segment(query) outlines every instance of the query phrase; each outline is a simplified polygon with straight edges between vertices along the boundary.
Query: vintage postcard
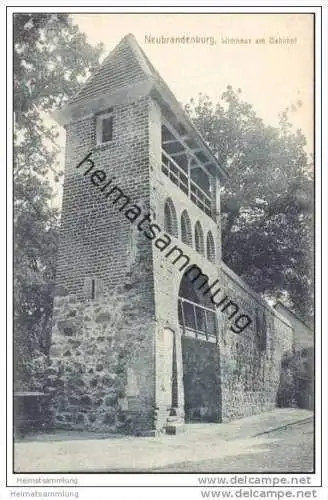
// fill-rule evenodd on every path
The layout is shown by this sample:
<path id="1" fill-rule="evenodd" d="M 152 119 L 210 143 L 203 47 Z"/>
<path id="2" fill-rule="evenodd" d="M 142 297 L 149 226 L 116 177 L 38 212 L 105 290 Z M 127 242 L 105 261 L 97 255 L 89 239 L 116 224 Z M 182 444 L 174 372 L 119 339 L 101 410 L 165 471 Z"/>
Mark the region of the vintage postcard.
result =
<path id="1" fill-rule="evenodd" d="M 232 499 L 272 494 L 270 498 L 316 498 L 321 479 L 321 334 L 320 249 L 315 243 L 321 235 L 320 208 L 321 166 L 319 162 L 320 129 L 315 129 L 315 104 L 320 97 L 320 7 L 271 8 L 264 5 L 260 8 L 132 8 L 7 6 L 9 65 L 10 118 L 13 142 L 9 147 L 8 177 L 13 180 L 12 204 L 13 233 L 12 314 L 8 336 L 9 389 L 8 394 L 8 497 L 51 496 L 90 498 L 86 486 L 123 487 L 195 486 L 190 495 L 208 497 L 228 493 Z M 127 498 L 128 492 L 93 490 L 94 498 Z M 146 489 L 139 492 L 150 498 L 153 493 Z"/>

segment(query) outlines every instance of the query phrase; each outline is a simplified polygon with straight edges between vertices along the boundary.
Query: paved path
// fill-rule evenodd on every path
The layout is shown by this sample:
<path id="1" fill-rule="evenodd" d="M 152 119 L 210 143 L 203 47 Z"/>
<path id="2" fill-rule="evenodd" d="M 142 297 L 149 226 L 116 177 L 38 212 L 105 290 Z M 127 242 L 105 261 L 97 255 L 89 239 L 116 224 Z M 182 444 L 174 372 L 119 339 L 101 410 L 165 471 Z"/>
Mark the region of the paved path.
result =
<path id="1" fill-rule="evenodd" d="M 310 451 L 312 445 L 311 424 L 307 422 L 306 433 L 302 431 L 303 425 L 294 423 L 311 419 L 312 413 L 306 410 L 292 409 L 277 409 L 277 410 L 235 421 L 228 424 L 191 424 L 186 427 L 186 431 L 177 436 L 163 436 L 148 438 L 122 437 L 114 439 L 104 435 L 91 439 L 89 433 L 86 438 L 81 434 L 61 434 L 54 436 L 35 437 L 35 441 L 27 440 L 16 443 L 14 452 L 15 472 L 106 472 L 169 471 L 194 472 L 245 471 L 245 464 L 249 464 L 250 469 L 257 467 L 253 472 L 260 471 L 259 466 L 263 466 L 262 471 L 273 472 L 272 458 L 275 453 L 282 457 L 290 454 L 289 450 L 293 449 L 289 463 L 280 459 L 280 471 L 293 472 L 300 467 L 305 467 L 304 472 L 308 472 L 312 465 L 312 457 Z M 304 464 L 298 461 L 301 451 L 304 455 Z M 287 448 L 283 445 L 286 439 L 291 440 Z M 275 432 L 267 433 L 278 428 Z"/>
<path id="2" fill-rule="evenodd" d="M 236 447 L 236 453 L 225 456 L 203 460 L 196 459 L 181 463 L 181 462 L 164 467 L 160 467 L 153 470 L 153 472 L 177 472 L 181 473 L 185 472 L 204 473 L 208 472 L 223 473 L 235 472 L 244 473 L 295 473 L 299 472 L 308 473 L 313 472 L 314 455 L 313 444 L 313 427 L 312 422 L 306 421 L 274 431 L 264 435 L 260 438 L 256 437 L 245 442 L 243 447 Z M 236 444 L 241 444 L 238 439 Z"/>

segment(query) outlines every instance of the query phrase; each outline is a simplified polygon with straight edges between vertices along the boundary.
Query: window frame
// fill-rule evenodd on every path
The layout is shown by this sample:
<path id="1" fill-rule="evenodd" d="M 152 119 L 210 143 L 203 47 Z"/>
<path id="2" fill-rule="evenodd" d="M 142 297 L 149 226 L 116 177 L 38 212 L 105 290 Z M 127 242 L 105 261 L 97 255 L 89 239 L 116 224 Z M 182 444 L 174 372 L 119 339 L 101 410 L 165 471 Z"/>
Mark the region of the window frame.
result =
<path id="1" fill-rule="evenodd" d="M 209 262 L 215 263 L 216 261 L 216 253 L 215 242 L 213 234 L 211 230 L 210 229 L 207 233 L 206 240 L 206 257 Z"/>
<path id="2" fill-rule="evenodd" d="M 195 249 L 197 253 L 198 253 L 204 257 L 206 257 L 206 253 L 204 237 L 204 232 L 201 223 L 197 221 L 194 228 Z"/>
<path id="3" fill-rule="evenodd" d="M 176 237 L 174 238 L 179 238 L 179 231 L 177 215 L 176 209 L 173 202 L 170 197 L 165 200 L 164 207 L 164 218 L 163 223 L 164 231 L 171 236 Z M 171 224 L 171 228 L 168 227 L 168 222 L 170 226 Z M 166 214 L 166 209 L 168 210 L 168 214 Z"/>
<path id="4" fill-rule="evenodd" d="M 113 111 L 112 109 L 100 113 L 96 115 L 96 145 L 108 144 L 112 142 L 113 140 L 113 128 L 114 130 L 113 123 Z M 111 135 L 111 139 L 107 141 L 102 141 L 103 135 L 103 120 L 110 118 L 112 119 Z"/>
<path id="5" fill-rule="evenodd" d="M 185 244 L 193 248 L 193 241 L 192 226 L 190 218 L 187 210 L 185 209 L 184 209 L 181 214 L 180 219 L 181 241 Z"/>

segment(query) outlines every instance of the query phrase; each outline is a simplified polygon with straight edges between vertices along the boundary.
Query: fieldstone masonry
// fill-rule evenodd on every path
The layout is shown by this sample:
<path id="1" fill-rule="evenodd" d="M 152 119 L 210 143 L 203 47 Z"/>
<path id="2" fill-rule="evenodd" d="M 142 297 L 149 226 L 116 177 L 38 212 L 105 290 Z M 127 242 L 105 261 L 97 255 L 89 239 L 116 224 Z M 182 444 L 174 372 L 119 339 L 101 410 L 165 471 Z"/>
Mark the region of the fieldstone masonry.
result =
<path id="1" fill-rule="evenodd" d="M 156 420 L 156 411 L 153 405 L 153 390 L 151 379 L 154 368 L 152 360 L 152 336 L 153 324 L 149 309 L 138 290 L 138 283 L 146 271 L 147 265 L 142 259 L 136 259 L 131 266 L 131 270 L 127 273 L 124 285 L 118 286 L 111 293 L 105 292 L 92 301 L 80 300 L 73 294 L 67 294 L 65 287 L 58 287 L 54 308 L 54 317 L 52 343 L 50 355 L 51 363 L 48 373 L 48 391 L 52 392 L 56 427 L 70 429 L 84 429 L 102 431 L 141 433 L 145 428 L 152 429 Z"/>
<path id="2" fill-rule="evenodd" d="M 224 177 L 222 170 L 168 88 L 140 48 L 131 34 L 123 39 L 72 101 L 57 115 L 57 119 L 66 129 L 67 137 L 61 232 L 57 269 L 57 292 L 54 304 L 53 334 L 47 388 L 52 391 L 56 425 L 61 427 L 141 434 L 153 434 L 165 430 L 173 432 L 186 421 L 200 420 L 221 422 L 274 408 L 278 389 L 281 355 L 291 347 L 292 331 L 288 322 L 250 289 L 221 260 L 220 184 Z M 233 333 L 227 315 L 217 312 L 218 327 L 215 343 L 185 334 L 179 321 L 178 302 L 183 272 L 131 223 L 118 208 L 103 197 L 76 166 L 91 151 L 95 168 L 104 170 L 108 178 L 115 177 L 117 186 L 155 222 L 161 228 L 165 228 L 164 206 L 168 198 L 175 209 L 177 233 L 170 238 L 212 281 L 218 279 L 226 292 L 252 320 L 251 325 L 240 334 Z M 208 215 L 182 191 L 179 182 L 162 173 L 162 127 L 168 120 L 180 134 L 184 145 L 202 153 L 201 160 L 209 172 L 212 216 Z M 195 235 L 191 236 L 192 244 L 183 244 L 180 221 L 183 211 L 187 211 L 193 229 L 199 221 L 206 235 L 210 230 L 215 240 L 215 259 L 211 262 L 195 248 Z M 98 114 L 109 109 L 113 118 L 113 136 L 111 142 L 96 144 L 96 122 Z"/>

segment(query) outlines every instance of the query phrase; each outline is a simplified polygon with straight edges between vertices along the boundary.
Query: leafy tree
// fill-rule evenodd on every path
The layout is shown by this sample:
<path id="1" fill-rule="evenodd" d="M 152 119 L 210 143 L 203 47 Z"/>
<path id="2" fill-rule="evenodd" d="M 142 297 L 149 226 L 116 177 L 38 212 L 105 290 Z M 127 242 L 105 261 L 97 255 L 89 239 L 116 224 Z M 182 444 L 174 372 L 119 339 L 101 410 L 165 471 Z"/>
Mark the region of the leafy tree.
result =
<path id="1" fill-rule="evenodd" d="M 301 102 L 281 113 L 278 127 L 268 126 L 256 114 L 252 106 L 242 100 L 240 89 L 235 90 L 228 86 L 220 102 L 214 105 L 207 96 L 200 95 L 197 101 L 192 100 L 186 107 L 196 126 L 216 155 L 220 163 L 228 169 L 229 177 L 222 190 L 221 199 L 224 261 L 254 289 L 259 293 L 272 298 L 280 298 L 306 320 L 310 320 L 313 313 L 313 181 L 311 164 L 305 151 L 306 141 L 300 130 L 294 131 L 289 121 L 288 114 L 301 106 Z"/>
<path id="2" fill-rule="evenodd" d="M 58 212 L 52 205 L 54 180 L 58 182 L 61 174 L 58 170 L 57 156 L 59 151 L 56 141 L 58 130 L 55 125 L 49 125 L 44 117 L 61 105 L 77 91 L 81 83 L 97 65 L 102 46 L 94 48 L 87 43 L 86 38 L 71 21 L 67 14 L 18 13 L 13 16 L 14 46 L 14 105 L 15 119 L 14 142 L 14 345 L 16 382 L 21 387 L 29 383 L 31 361 L 37 353 L 47 353 L 49 348 L 52 301 L 57 243 Z"/>

